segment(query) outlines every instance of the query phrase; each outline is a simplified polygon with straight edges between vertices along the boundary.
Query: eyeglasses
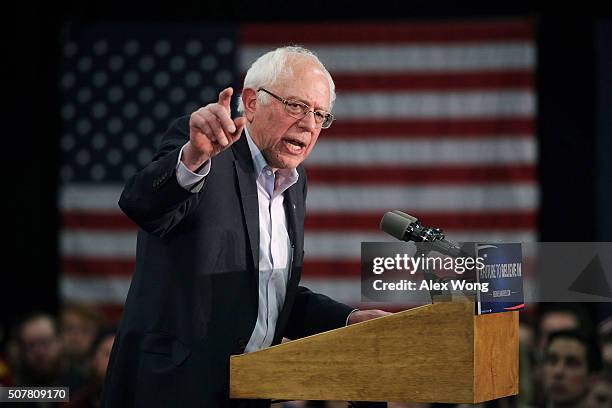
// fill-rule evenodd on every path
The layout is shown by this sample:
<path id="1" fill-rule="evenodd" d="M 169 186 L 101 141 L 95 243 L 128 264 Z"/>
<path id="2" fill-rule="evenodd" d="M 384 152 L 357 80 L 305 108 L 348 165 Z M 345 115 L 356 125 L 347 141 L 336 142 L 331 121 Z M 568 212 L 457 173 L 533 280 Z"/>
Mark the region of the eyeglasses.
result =
<path id="1" fill-rule="evenodd" d="M 263 88 L 259 88 L 257 92 L 262 91 L 268 94 L 283 103 L 286 112 L 291 116 L 297 119 L 303 119 L 309 112 L 313 112 L 315 123 L 321 126 L 322 129 L 326 129 L 330 127 L 335 117 L 329 112 L 322 110 L 317 110 L 312 108 L 306 104 L 297 100 L 285 99 Z"/>

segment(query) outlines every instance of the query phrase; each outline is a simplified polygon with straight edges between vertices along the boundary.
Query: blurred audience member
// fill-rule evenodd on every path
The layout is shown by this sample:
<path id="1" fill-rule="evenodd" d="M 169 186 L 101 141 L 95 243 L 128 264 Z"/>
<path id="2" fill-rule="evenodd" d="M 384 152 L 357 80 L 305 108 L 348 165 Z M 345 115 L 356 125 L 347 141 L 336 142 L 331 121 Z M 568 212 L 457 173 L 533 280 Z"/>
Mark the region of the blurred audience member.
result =
<path id="1" fill-rule="evenodd" d="M 519 392 L 514 405 L 521 407 L 528 406 L 534 397 L 533 378 L 533 370 L 536 365 L 535 354 L 535 333 L 534 326 L 531 320 L 523 315 L 520 316 L 519 333 Z"/>
<path id="2" fill-rule="evenodd" d="M 94 307 L 83 304 L 68 304 L 60 311 L 60 331 L 63 345 L 63 349 L 69 366 L 68 368 L 72 375 L 82 376 L 86 374 L 87 368 L 85 365 L 92 344 L 104 322 L 102 316 Z"/>
<path id="3" fill-rule="evenodd" d="M 545 398 L 547 407 L 580 407 L 585 403 L 589 390 L 589 384 L 594 378 L 593 374 L 600 368 L 601 357 L 597 343 L 579 331 L 575 330 L 565 330 L 552 333 L 549 337 L 545 351 L 543 374 Z"/>
<path id="4" fill-rule="evenodd" d="M 535 336 L 535 345 L 533 351 L 534 366 L 531 374 L 532 394 L 531 405 L 539 407 L 543 405 L 544 401 L 543 372 L 546 344 L 551 333 L 564 330 L 579 330 L 589 336 L 593 333 L 593 324 L 590 315 L 583 305 L 574 303 L 542 303 L 538 305 L 539 311 L 538 315 L 539 317 L 535 326 L 536 331 Z"/>
<path id="5" fill-rule="evenodd" d="M 66 407 L 75 408 L 98 408 L 100 404 L 102 389 L 112 347 L 116 333 L 116 329 L 109 329 L 107 330 L 102 330 L 92 343 L 89 355 L 89 370 L 87 384 L 78 392 L 72 395 L 69 403 Z"/>
<path id="6" fill-rule="evenodd" d="M 17 328 L 18 353 L 15 371 L 15 386 L 61 386 L 65 367 L 62 362 L 62 347 L 58 334 L 55 321 L 52 316 L 42 313 L 37 313 L 25 318 Z"/>
<path id="7" fill-rule="evenodd" d="M 603 377 L 599 377 L 595 382 L 591 384 L 590 391 L 583 408 L 608 408 L 612 407 L 612 382 L 610 382 L 610 379 Z"/>
<path id="8" fill-rule="evenodd" d="M 543 352 L 546 347 L 546 342 L 551 333 L 563 330 L 579 330 L 588 336 L 594 335 L 594 329 L 593 322 L 588 312 L 583 305 L 576 303 L 560 303 L 546 304 L 544 303 L 540 305 L 539 321 L 537 327 L 537 333 L 538 351 Z"/>
<path id="9" fill-rule="evenodd" d="M 533 323 L 522 316 L 520 316 L 519 329 L 519 342 L 521 346 L 525 346 L 528 349 L 533 349 L 535 342 L 535 335 L 533 325 Z"/>
<path id="10" fill-rule="evenodd" d="M 603 334 L 601 338 L 602 364 L 603 362 L 603 373 L 608 379 L 612 380 L 612 332 L 608 332 L 610 333 Z"/>

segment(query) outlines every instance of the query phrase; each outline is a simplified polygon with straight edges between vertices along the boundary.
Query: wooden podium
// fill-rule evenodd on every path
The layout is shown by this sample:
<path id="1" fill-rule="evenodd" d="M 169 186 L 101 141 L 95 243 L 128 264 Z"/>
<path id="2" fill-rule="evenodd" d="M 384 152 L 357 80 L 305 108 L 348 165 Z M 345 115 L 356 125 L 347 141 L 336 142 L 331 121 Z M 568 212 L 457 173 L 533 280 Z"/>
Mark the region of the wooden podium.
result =
<path id="1" fill-rule="evenodd" d="M 478 316 L 474 315 L 474 302 L 443 302 L 424 306 L 296 340 L 251 353 L 230 357 L 230 397 L 290 400 L 328 400 L 461 403 L 477 403 L 518 393 L 518 312 L 508 312 Z"/>

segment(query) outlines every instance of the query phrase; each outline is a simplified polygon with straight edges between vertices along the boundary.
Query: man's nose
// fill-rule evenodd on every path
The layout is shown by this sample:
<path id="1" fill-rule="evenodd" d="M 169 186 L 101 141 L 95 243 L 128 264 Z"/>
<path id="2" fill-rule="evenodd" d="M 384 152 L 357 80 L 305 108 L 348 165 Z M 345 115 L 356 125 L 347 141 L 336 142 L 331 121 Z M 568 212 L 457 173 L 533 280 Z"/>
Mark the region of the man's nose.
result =
<path id="1" fill-rule="evenodd" d="M 310 109 L 305 115 L 299 122 L 300 127 L 304 128 L 312 132 L 316 129 L 316 122 L 314 118 L 314 111 Z"/>

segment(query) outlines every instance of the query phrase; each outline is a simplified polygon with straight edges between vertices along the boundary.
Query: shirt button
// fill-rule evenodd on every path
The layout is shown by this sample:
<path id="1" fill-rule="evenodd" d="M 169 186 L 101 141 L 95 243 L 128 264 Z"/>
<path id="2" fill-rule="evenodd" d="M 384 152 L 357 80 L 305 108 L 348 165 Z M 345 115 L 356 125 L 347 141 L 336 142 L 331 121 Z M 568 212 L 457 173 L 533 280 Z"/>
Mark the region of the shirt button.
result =
<path id="1" fill-rule="evenodd" d="M 269 176 L 273 175 L 272 174 L 272 171 L 268 170 L 266 170 L 266 174 Z"/>

